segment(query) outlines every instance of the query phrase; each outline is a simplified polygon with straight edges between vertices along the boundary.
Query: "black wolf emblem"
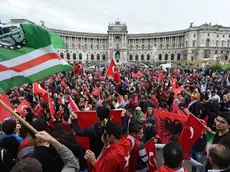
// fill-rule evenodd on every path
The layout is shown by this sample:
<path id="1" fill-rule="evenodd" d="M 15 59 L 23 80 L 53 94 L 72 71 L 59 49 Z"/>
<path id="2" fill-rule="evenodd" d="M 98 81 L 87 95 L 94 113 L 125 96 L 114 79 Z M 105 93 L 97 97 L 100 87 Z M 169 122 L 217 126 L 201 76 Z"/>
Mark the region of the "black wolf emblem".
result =
<path id="1" fill-rule="evenodd" d="M 15 50 L 23 48 L 26 44 L 27 43 L 23 29 L 20 24 L 8 25 L 3 24 L 5 25 L 0 24 L 0 48 L 4 48 L 8 49 Z"/>

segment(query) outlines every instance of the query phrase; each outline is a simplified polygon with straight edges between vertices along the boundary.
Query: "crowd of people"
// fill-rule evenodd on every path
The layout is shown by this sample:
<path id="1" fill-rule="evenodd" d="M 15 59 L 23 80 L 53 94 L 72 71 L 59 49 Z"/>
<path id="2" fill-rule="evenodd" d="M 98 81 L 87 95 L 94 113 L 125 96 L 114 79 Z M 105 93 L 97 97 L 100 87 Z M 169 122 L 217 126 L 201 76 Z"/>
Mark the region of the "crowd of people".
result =
<path id="1" fill-rule="evenodd" d="M 145 145 L 151 138 L 156 138 L 156 143 L 161 144 L 161 140 L 156 129 L 158 122 L 154 114 L 154 108 L 187 116 L 191 113 L 197 117 L 206 121 L 207 130 L 202 136 L 192 147 L 190 157 L 202 165 L 189 169 L 183 168 L 184 153 L 178 141 L 178 136 L 174 135 L 170 138 L 170 142 L 163 146 L 163 164 L 158 165 L 158 172 L 185 171 L 221 171 L 226 172 L 230 171 L 230 133 L 229 129 L 230 123 L 230 74 L 226 71 L 218 72 L 196 68 L 188 69 L 184 66 L 171 69 L 153 68 L 140 68 L 136 66 L 120 66 L 120 72 L 121 82 L 115 82 L 113 78 L 105 77 L 106 69 L 90 69 L 78 74 L 71 71 L 57 74 L 38 82 L 42 88 L 47 91 L 53 101 L 54 113 L 51 113 L 51 108 L 43 96 L 34 93 L 32 84 L 25 84 L 19 87 L 8 90 L 7 94 L 14 110 L 25 100 L 30 103 L 31 107 L 23 109 L 23 114 L 17 113 L 39 132 L 34 133 L 23 125 L 15 118 L 11 117 L 1 122 L 0 141 L 0 171 L 6 172 L 10 171 L 15 172 L 41 172 L 60 171 L 67 172 L 78 171 L 85 172 L 89 171 L 122 172 L 130 171 L 145 172 L 149 171 L 148 162 L 149 157 L 146 152 Z M 99 122 L 87 128 L 80 128 L 78 121 L 78 113 L 71 108 L 68 99 L 70 95 L 80 111 L 96 111 Z M 122 109 L 121 117 L 122 125 L 109 119 L 111 109 Z M 86 150 L 76 141 L 76 136 L 89 137 L 90 150 Z M 212 146 L 207 150 L 207 132 L 215 135 Z M 208 154 L 207 165 L 204 161 L 204 157 Z"/>

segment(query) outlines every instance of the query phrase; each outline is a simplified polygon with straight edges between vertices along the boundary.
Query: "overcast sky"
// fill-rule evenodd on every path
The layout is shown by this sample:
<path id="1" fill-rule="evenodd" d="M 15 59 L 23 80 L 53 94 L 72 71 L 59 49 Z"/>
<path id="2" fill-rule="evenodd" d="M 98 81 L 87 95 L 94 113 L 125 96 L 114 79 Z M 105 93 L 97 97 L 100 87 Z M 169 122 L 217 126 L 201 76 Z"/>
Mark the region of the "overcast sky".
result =
<path id="1" fill-rule="evenodd" d="M 230 26 L 230 0 L 80 0 L 4 0 L 0 0 L 0 4 L 1 8 L 0 13 L 0 17 L 4 23 L 5 22 L 12 18 L 26 18 L 40 25 L 40 20 L 45 21 L 45 25 L 52 28 L 78 31 L 85 32 L 93 32 L 106 33 L 109 22 L 114 22 L 118 17 L 120 21 L 127 23 L 129 33 L 134 33 L 157 32 L 174 30 L 179 29 L 185 29 L 189 27 L 190 22 L 194 22 L 194 25 L 200 25 L 206 22 L 214 24 L 218 23 L 225 26 Z"/>

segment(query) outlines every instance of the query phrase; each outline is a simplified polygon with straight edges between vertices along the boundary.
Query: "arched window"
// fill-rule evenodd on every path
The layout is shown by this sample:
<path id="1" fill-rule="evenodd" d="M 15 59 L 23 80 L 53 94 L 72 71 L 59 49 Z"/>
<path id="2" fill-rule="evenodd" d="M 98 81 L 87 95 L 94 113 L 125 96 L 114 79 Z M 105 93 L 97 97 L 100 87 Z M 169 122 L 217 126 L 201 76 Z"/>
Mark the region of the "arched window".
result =
<path id="1" fill-rule="evenodd" d="M 150 54 L 147 54 L 147 59 L 149 62 L 150 58 Z"/>
<path id="2" fill-rule="evenodd" d="M 71 59 L 70 58 L 70 54 L 68 52 L 67 54 L 67 60 Z"/>
<path id="3" fill-rule="evenodd" d="M 228 56 L 226 54 L 225 58 L 226 62 L 228 60 Z"/>
<path id="4" fill-rule="evenodd" d="M 193 41 L 193 47 L 197 46 L 196 45 L 196 41 Z"/>
<path id="5" fill-rule="evenodd" d="M 210 40 L 208 38 L 206 41 L 206 47 L 209 47 L 210 45 Z"/>
<path id="6" fill-rule="evenodd" d="M 143 62 L 144 58 L 144 54 L 141 55 L 141 59 Z"/>
<path id="7" fill-rule="evenodd" d="M 103 61 L 104 60 L 106 60 L 106 55 L 104 53 L 102 56 Z"/>
<path id="8" fill-rule="evenodd" d="M 177 60 L 180 60 L 181 58 L 181 54 L 179 52 L 177 55 Z"/>
<path id="9" fill-rule="evenodd" d="M 91 54 L 91 60 L 94 60 L 94 54 Z"/>
<path id="10" fill-rule="evenodd" d="M 174 54 L 171 54 L 171 61 L 175 60 L 174 59 Z"/>
<path id="11" fill-rule="evenodd" d="M 221 47 L 224 47 L 225 41 L 222 41 L 221 43 Z"/>
<path id="12" fill-rule="evenodd" d="M 61 51 L 60 56 L 60 57 L 64 58 L 64 55 Z"/>
<path id="13" fill-rule="evenodd" d="M 100 54 L 97 54 L 97 60 L 100 60 Z"/>
<path id="14" fill-rule="evenodd" d="M 82 53 L 80 53 L 79 56 L 79 60 L 82 60 Z"/>
<path id="15" fill-rule="evenodd" d="M 138 54 L 135 55 L 135 60 L 138 61 Z"/>
<path id="16" fill-rule="evenodd" d="M 73 60 L 76 60 L 76 53 L 73 53 Z"/>
<path id="17" fill-rule="evenodd" d="M 133 57 L 131 53 L 129 56 L 129 60 L 132 61 L 133 59 Z"/>
<path id="18" fill-rule="evenodd" d="M 159 61 L 163 60 L 162 59 L 162 54 L 159 54 Z"/>
<path id="19" fill-rule="evenodd" d="M 169 60 L 168 59 L 168 54 L 165 54 L 165 61 Z"/>

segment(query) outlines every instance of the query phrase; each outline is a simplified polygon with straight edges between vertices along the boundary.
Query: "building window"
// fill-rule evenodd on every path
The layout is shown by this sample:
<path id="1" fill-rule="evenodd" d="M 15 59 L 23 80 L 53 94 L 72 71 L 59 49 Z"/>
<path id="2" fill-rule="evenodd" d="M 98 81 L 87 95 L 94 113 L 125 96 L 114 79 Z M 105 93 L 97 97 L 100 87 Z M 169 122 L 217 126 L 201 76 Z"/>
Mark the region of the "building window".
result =
<path id="1" fill-rule="evenodd" d="M 161 43 L 160 45 L 160 49 L 162 49 L 163 45 Z"/>
<path id="2" fill-rule="evenodd" d="M 228 56 L 226 54 L 225 58 L 226 62 L 228 60 Z"/>
<path id="3" fill-rule="evenodd" d="M 97 45 L 97 49 L 99 49 L 99 45 Z"/>
<path id="4" fill-rule="evenodd" d="M 136 44 L 138 44 L 138 38 L 136 41 Z"/>
<path id="5" fill-rule="evenodd" d="M 103 53 L 102 58 L 105 62 L 106 58 L 106 55 L 104 54 Z"/>
<path id="6" fill-rule="evenodd" d="M 87 42 L 87 38 L 83 39 L 86 41 L 84 42 Z"/>
<path id="7" fill-rule="evenodd" d="M 72 48 L 76 47 L 75 46 L 74 42 L 73 44 L 72 42 Z"/>
<path id="8" fill-rule="evenodd" d="M 216 47 L 220 46 L 219 45 L 219 41 L 216 41 Z"/>
<path id="9" fill-rule="evenodd" d="M 173 43 L 173 48 L 175 48 L 175 43 Z M 187 40 L 186 42 L 186 47 L 187 45 Z"/>
<path id="10" fill-rule="evenodd" d="M 97 54 L 97 60 L 100 60 L 100 54 Z"/>
<path id="11" fill-rule="evenodd" d="M 168 59 L 168 54 L 165 54 L 165 61 L 169 60 Z"/>
<path id="12" fill-rule="evenodd" d="M 80 53 L 79 56 L 79 60 L 82 60 L 82 53 Z"/>
<path id="13" fill-rule="evenodd" d="M 62 58 L 64 58 L 64 55 L 61 51 L 60 56 Z"/>
<path id="14" fill-rule="evenodd" d="M 226 35 L 223 35 L 223 39 L 225 36 Z"/>
<path id="15" fill-rule="evenodd" d="M 103 45 L 103 49 L 105 49 L 105 45 Z"/>
<path id="16" fill-rule="evenodd" d="M 206 47 L 209 47 L 210 45 L 210 40 L 208 38 L 206 41 Z"/>
<path id="17" fill-rule="evenodd" d="M 194 39 L 196 36 L 196 34 L 194 34 Z"/>
<path id="18" fill-rule="evenodd" d="M 150 58 L 150 55 L 148 53 L 147 55 L 147 59 L 149 62 Z"/>
<path id="19" fill-rule="evenodd" d="M 223 50 L 221 50 L 221 54 L 223 54 Z"/>
<path id="20" fill-rule="evenodd" d="M 133 47 L 133 45 L 130 45 L 130 49 L 134 48 Z"/>
<path id="21" fill-rule="evenodd" d="M 144 43 L 144 39 L 142 39 L 142 43 Z"/>
<path id="22" fill-rule="evenodd" d="M 68 48 L 68 43 L 66 43 L 66 47 Z"/>
<path id="23" fill-rule="evenodd" d="M 135 55 L 135 60 L 138 61 L 138 54 Z"/>
<path id="24" fill-rule="evenodd" d="M 83 50 L 87 51 L 87 45 L 86 43 L 84 48 L 86 48 Z"/>
<path id="25" fill-rule="evenodd" d="M 70 54 L 68 52 L 67 54 L 67 60 L 71 59 L 70 58 Z"/>
<path id="26" fill-rule="evenodd" d="M 151 47 L 150 46 L 149 44 L 148 47 L 149 51 Z"/>
<path id="27" fill-rule="evenodd" d="M 93 38 L 91 38 L 91 43 L 93 43 Z"/>
<path id="28" fill-rule="evenodd" d="M 171 54 L 171 59 L 173 62 L 174 58 L 174 54 Z"/>
<path id="29" fill-rule="evenodd" d="M 94 60 L 94 54 L 91 54 L 91 60 Z"/>
<path id="30" fill-rule="evenodd" d="M 142 53 L 141 58 L 142 62 L 144 59 L 144 55 Z"/>
<path id="31" fill-rule="evenodd" d="M 150 39 L 148 39 L 148 43 L 150 43 Z"/>
<path id="32" fill-rule="evenodd" d="M 91 47 L 92 50 L 93 48 L 93 44 L 92 43 L 90 47 Z"/>
<path id="33" fill-rule="evenodd" d="M 221 46 L 222 47 L 224 47 L 224 43 L 226 42 L 222 41 Z"/>
<path id="34" fill-rule="evenodd" d="M 196 45 L 196 41 L 193 41 L 193 47 L 197 46 Z"/>
<path id="35" fill-rule="evenodd" d="M 76 60 L 76 53 L 73 53 L 73 60 Z"/>
<path id="36" fill-rule="evenodd" d="M 169 48 L 169 44 L 166 44 L 166 48 L 168 49 Z"/>
<path id="37" fill-rule="evenodd" d="M 133 57 L 131 53 L 129 56 L 129 60 L 132 61 L 133 59 Z"/>
<path id="38" fill-rule="evenodd" d="M 139 48 L 139 46 L 137 44 L 136 47 L 137 51 Z"/>
<path id="39" fill-rule="evenodd" d="M 229 52 L 230 51 L 227 51 L 227 55 Z"/>
<path id="40" fill-rule="evenodd" d="M 208 33 L 208 36 L 210 36 L 210 33 Z"/>
<path id="41" fill-rule="evenodd" d="M 179 52 L 177 55 L 177 60 L 179 61 L 181 58 L 181 54 Z"/>
<path id="42" fill-rule="evenodd" d="M 81 44 L 78 44 L 78 49 L 81 49 Z"/>
<path id="43" fill-rule="evenodd" d="M 99 43 L 99 39 L 97 39 L 97 43 Z"/>
<path id="44" fill-rule="evenodd" d="M 215 50 L 215 54 L 219 53 L 217 52 L 219 51 Z"/>
<path id="45" fill-rule="evenodd" d="M 217 38 L 219 38 L 219 35 L 217 33 Z"/>
<path id="46" fill-rule="evenodd" d="M 162 55 L 160 53 L 159 55 L 159 61 L 163 60 L 162 59 Z"/>
<path id="47" fill-rule="evenodd" d="M 194 50 L 192 50 L 192 54 L 194 54 Z"/>
<path id="48" fill-rule="evenodd" d="M 228 42 L 228 47 L 230 47 L 230 42 Z"/>
<path id="49" fill-rule="evenodd" d="M 142 49 L 144 49 L 144 45 L 142 45 Z"/>

